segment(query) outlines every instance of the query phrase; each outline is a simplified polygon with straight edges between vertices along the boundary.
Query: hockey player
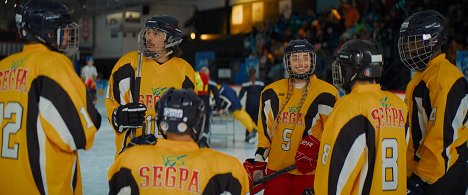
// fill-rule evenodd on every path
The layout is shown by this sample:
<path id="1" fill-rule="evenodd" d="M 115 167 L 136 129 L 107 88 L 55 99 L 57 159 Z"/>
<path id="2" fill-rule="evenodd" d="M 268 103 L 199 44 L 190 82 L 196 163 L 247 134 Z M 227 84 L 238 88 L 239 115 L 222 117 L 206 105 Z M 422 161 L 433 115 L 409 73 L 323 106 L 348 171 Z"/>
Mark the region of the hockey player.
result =
<path id="1" fill-rule="evenodd" d="M 409 111 L 409 122 L 411 137 L 408 146 L 408 194 L 465 194 L 468 183 L 468 163 L 467 142 L 468 136 L 467 127 L 468 95 L 468 86 L 462 73 L 452 64 L 447 59 L 440 49 L 447 43 L 447 23 L 443 15 L 433 10 L 425 10 L 412 15 L 403 22 L 400 29 L 400 36 L 398 42 L 399 53 L 402 62 L 411 70 L 416 72 L 407 86 L 405 95 Z"/>
<path id="2" fill-rule="evenodd" d="M 139 145 L 130 147 L 120 154 L 109 170 L 108 178 L 110 190 L 109 194 L 217 194 L 246 194 L 249 190 L 247 174 L 236 158 L 208 148 L 198 148 L 197 142 L 201 134 L 205 120 L 203 101 L 191 90 L 182 89 L 178 90 L 172 88 L 167 91 L 158 102 L 157 109 L 158 116 L 156 122 L 162 134 L 166 139 L 158 139 L 156 145 Z"/>
<path id="3" fill-rule="evenodd" d="M 241 100 L 246 93 L 247 93 L 245 109 L 250 116 L 253 120 L 256 125 L 258 121 L 258 112 L 260 100 L 260 96 L 262 91 L 264 87 L 264 82 L 261 81 L 256 79 L 256 70 L 252 68 L 252 69 L 249 70 L 249 81 L 243 83 L 239 95 L 239 100 Z M 248 141 L 249 130 L 246 130 L 245 139 L 246 140 Z"/>
<path id="4" fill-rule="evenodd" d="M 16 21 L 20 38 L 26 41 L 22 52 L 14 54 L 0 61 L 0 126 L 2 130 L 0 134 L 2 147 L 0 161 L 0 193 L 5 194 L 82 194 L 82 184 L 77 149 L 90 149 L 93 143 L 95 134 L 101 123 L 101 118 L 87 93 L 83 83 L 73 68 L 72 62 L 63 53 L 71 55 L 78 50 L 78 24 L 72 21 L 69 10 L 64 4 L 47 1 L 25 1 L 17 8 Z"/>
<path id="5" fill-rule="evenodd" d="M 257 129 L 256 124 L 247 112 L 243 109 L 239 98 L 235 90 L 231 88 L 231 87 L 224 83 L 220 85 L 219 94 L 219 95 L 225 97 L 224 100 L 229 101 L 228 104 L 229 105 L 228 110 L 233 113 L 232 114 L 234 118 L 240 122 L 245 127 L 248 132 L 248 134 L 245 139 L 245 142 L 252 144 L 255 142 L 255 138 L 257 133 Z M 214 84 L 209 84 L 212 85 Z"/>
<path id="6" fill-rule="evenodd" d="M 116 155 L 122 151 L 129 142 L 133 136 L 132 132 L 136 131 L 136 136 L 141 135 L 144 128 L 147 133 L 153 134 L 158 132 L 154 123 L 154 119 L 156 113 L 154 109 L 156 102 L 165 91 L 172 87 L 179 88 L 189 88 L 194 89 L 195 84 L 194 69 L 184 60 L 173 55 L 176 48 L 182 40 L 181 38 L 182 34 L 178 26 L 178 20 L 172 16 L 162 15 L 156 15 L 147 20 L 144 27 L 140 32 L 138 38 L 139 50 L 144 56 L 141 60 L 141 82 L 139 98 L 139 102 L 133 102 L 133 98 L 132 93 L 134 90 L 135 71 L 139 60 L 139 56 L 137 51 L 130 52 L 121 57 L 114 67 L 109 80 L 109 85 L 105 103 L 107 115 L 116 132 L 116 139 L 115 143 L 116 151 Z"/>
<path id="7" fill-rule="evenodd" d="M 204 128 L 204 132 L 202 132 L 202 135 L 198 142 L 200 147 L 209 147 L 208 140 L 209 135 L 211 130 L 211 117 L 212 111 L 210 106 L 210 102 L 211 94 L 212 92 L 216 103 L 216 107 L 218 110 L 218 112 L 222 112 L 221 105 L 221 101 L 219 97 L 219 93 L 216 82 L 210 80 L 210 72 L 207 66 L 203 66 L 200 70 L 196 76 L 196 90 L 199 97 L 203 100 L 205 105 L 207 105 L 205 108 L 205 114 L 206 120 Z"/>
<path id="8" fill-rule="evenodd" d="M 265 168 L 269 174 L 294 164 L 296 164 L 297 168 L 266 183 L 255 186 L 251 192 L 255 193 L 265 188 L 264 194 L 302 194 L 305 188 L 314 186 L 315 165 L 319 144 L 322 133 L 323 125 L 327 119 L 338 96 L 337 88 L 317 78 L 314 74 L 316 56 L 313 46 L 306 40 L 292 40 L 285 49 L 283 59 L 284 66 L 289 75 L 289 79 L 283 79 L 266 86 L 261 95 L 258 127 L 259 133 L 257 150 L 255 154 L 255 159 L 247 159 L 244 163 L 251 181 L 260 179 L 265 173 Z M 300 142 L 308 143 L 301 146 Z M 268 164 L 264 161 L 268 159 Z"/>
<path id="9" fill-rule="evenodd" d="M 86 56 L 85 61 L 86 61 L 86 65 L 82 68 L 81 73 L 81 78 L 85 84 L 85 85 L 87 89 L 88 93 L 90 93 L 94 104 L 96 103 L 97 99 L 96 81 L 97 79 L 98 74 L 95 66 L 94 65 L 94 60 L 92 56 Z"/>
<path id="10" fill-rule="evenodd" d="M 381 77 L 383 69 L 382 48 L 368 40 L 352 40 L 345 43 L 338 52 L 336 59 L 332 66 L 333 84 L 348 94 L 338 100 L 323 130 L 317 167 L 315 189 L 316 194 L 404 194 L 406 190 L 406 167 L 405 162 L 407 145 L 405 137 L 407 128 L 407 109 L 405 103 L 397 96 L 390 92 L 382 90 L 378 81 Z"/>

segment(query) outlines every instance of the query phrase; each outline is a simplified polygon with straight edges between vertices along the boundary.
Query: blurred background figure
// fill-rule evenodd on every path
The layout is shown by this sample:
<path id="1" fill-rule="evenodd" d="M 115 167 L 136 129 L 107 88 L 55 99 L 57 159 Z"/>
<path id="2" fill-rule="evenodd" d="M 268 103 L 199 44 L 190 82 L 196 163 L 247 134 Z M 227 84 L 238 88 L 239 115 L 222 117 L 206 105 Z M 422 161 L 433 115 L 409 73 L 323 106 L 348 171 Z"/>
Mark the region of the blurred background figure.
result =
<path id="1" fill-rule="evenodd" d="M 96 103 L 97 97 L 96 82 L 98 75 L 97 69 L 94 65 L 94 58 L 91 56 L 86 56 L 85 61 L 86 61 L 86 65 L 81 69 L 81 78 L 85 84 L 86 88 L 88 92 L 91 96 L 93 103 Z"/>
<path id="2" fill-rule="evenodd" d="M 264 87 L 264 82 L 256 79 L 256 70 L 252 68 L 253 69 L 249 69 L 249 81 L 242 84 L 242 87 L 239 94 L 240 101 L 247 92 L 246 98 L 245 109 L 255 123 L 256 124 L 257 124 L 258 118 L 258 112 L 260 100 L 260 96 L 262 91 Z M 250 132 L 246 128 L 245 137 L 246 141 Z"/>
<path id="3" fill-rule="evenodd" d="M 255 141 L 257 131 L 257 127 L 256 124 L 247 112 L 243 109 L 239 98 L 235 90 L 225 83 L 224 83 L 220 85 L 219 91 L 220 99 L 226 103 L 221 105 L 228 105 L 227 109 L 226 107 L 221 109 L 226 109 L 230 112 L 232 112 L 233 117 L 240 122 L 247 129 L 248 133 L 244 141 L 253 144 Z"/>
<path id="4" fill-rule="evenodd" d="M 216 108 L 218 108 L 218 111 L 222 112 L 221 107 L 221 101 L 219 97 L 219 93 L 217 88 L 216 83 L 210 80 L 210 71 L 208 67 L 205 66 L 200 69 L 200 71 L 195 73 L 196 86 L 195 87 L 197 94 L 204 102 L 206 106 L 205 111 L 205 115 L 206 119 L 204 127 L 204 131 L 202 132 L 202 136 L 198 142 L 200 147 L 209 147 L 208 143 L 208 139 L 210 134 L 211 126 L 211 117 L 212 109 L 210 105 L 210 99 L 212 92 L 216 102 Z"/>

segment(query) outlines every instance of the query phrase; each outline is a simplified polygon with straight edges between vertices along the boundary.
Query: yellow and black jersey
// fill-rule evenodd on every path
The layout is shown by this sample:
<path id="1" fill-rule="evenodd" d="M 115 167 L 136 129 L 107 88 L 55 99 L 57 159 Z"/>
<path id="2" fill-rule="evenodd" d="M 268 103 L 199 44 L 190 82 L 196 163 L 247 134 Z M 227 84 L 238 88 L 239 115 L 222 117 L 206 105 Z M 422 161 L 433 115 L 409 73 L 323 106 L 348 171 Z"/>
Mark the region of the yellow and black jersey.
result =
<path id="1" fill-rule="evenodd" d="M 406 156 L 407 142 L 406 138 L 407 132 L 407 109 L 405 103 L 397 96 L 389 92 L 380 90 L 380 84 L 366 84 L 364 85 L 355 85 L 351 93 L 339 99 L 336 104 L 325 125 L 322 136 L 316 172 L 315 187 L 315 194 L 406 194 Z"/>
<path id="2" fill-rule="evenodd" d="M 249 182 L 247 174 L 244 168 L 236 158 L 208 148 L 199 148 L 196 142 L 184 142 L 162 139 L 158 139 L 156 145 L 141 145 L 130 147 L 118 156 L 116 160 L 109 170 L 108 175 L 110 194 L 116 194 L 120 192 L 131 192 L 131 194 L 224 194 L 247 194 L 249 191 Z"/>
<path id="3" fill-rule="evenodd" d="M 9 56 L 0 62 L 0 117 L 1 129 L 0 134 L 2 147 L 0 161 L 0 193 L 5 194 L 82 194 L 81 180 L 77 149 L 88 149 L 92 146 L 95 134 L 100 125 L 101 118 L 86 91 L 84 84 L 74 70 L 71 61 L 64 55 L 50 50 L 42 44 L 27 44 L 22 52 Z"/>
<path id="4" fill-rule="evenodd" d="M 441 54 L 429 62 L 427 69 L 422 72 L 417 72 L 407 86 L 406 93 L 406 100 L 409 110 L 409 123 L 411 132 L 411 136 L 408 149 L 408 176 L 414 173 L 424 180 L 431 184 L 435 182 L 444 175 L 459 157 L 457 150 L 464 148 L 466 152 L 466 144 L 468 137 L 467 126 L 468 96 L 468 85 L 463 75 L 455 66 L 445 59 L 445 54 Z"/>
<path id="5" fill-rule="evenodd" d="M 172 87 L 177 88 L 189 88 L 194 89 L 195 83 L 195 73 L 193 67 L 184 60 L 180 58 L 174 57 L 162 64 L 158 64 L 155 60 L 148 59 L 143 56 L 142 61 L 141 84 L 139 98 L 139 102 L 147 106 L 145 128 L 148 133 L 154 134 L 158 134 L 154 119 L 156 114 L 155 109 L 156 103 L 164 92 Z M 105 102 L 108 120 L 112 122 L 112 113 L 118 106 L 133 102 L 132 94 L 134 87 L 135 71 L 138 61 L 138 53 L 134 51 L 122 56 L 114 67 L 111 75 L 109 81 L 108 89 Z M 116 130 L 116 139 L 115 141 L 116 155 L 118 155 L 128 143 L 131 139 L 131 131 L 125 131 L 119 134 Z M 137 136 L 141 135 L 141 127 L 135 131 Z"/>
<path id="6" fill-rule="evenodd" d="M 338 92 L 336 88 L 328 83 L 319 79 L 315 75 L 310 78 L 308 91 L 301 108 L 298 110 L 303 93 L 306 87 L 298 88 L 293 86 L 292 94 L 288 102 L 284 105 L 286 98 L 288 91 L 288 79 L 283 79 L 266 86 L 261 95 L 261 99 L 259 111 L 258 134 L 258 148 L 263 148 L 270 149 L 268 160 L 268 168 L 272 170 L 279 170 L 289 166 L 295 163 L 295 156 L 300 142 L 304 136 L 310 134 L 319 139 L 322 135 L 323 125 L 332 109 L 338 96 Z M 298 170 L 292 170 L 290 174 L 302 175 Z M 276 124 L 275 119 L 278 114 Z M 279 107 L 284 106 L 282 109 Z"/>

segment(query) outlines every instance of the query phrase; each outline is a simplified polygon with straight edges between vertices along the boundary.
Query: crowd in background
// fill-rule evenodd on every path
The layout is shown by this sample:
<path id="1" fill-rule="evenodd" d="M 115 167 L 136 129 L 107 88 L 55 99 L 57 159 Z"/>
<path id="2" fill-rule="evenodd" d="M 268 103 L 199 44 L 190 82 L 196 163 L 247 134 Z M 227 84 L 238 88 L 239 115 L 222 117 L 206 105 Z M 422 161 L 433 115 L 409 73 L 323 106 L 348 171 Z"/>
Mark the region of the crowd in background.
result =
<path id="1" fill-rule="evenodd" d="M 346 41 L 353 39 L 373 39 L 383 46 L 384 52 L 384 71 L 381 83 L 384 88 L 396 90 L 404 89 L 410 78 L 410 74 L 400 61 L 397 46 L 400 26 L 404 19 L 411 14 L 424 9 L 435 9 L 446 15 L 449 23 L 449 44 L 444 50 L 447 54 L 449 60 L 454 64 L 456 56 L 455 51 L 468 49 L 468 32 L 462 29 L 468 29 L 468 20 L 463 16 L 463 11 L 468 9 L 468 5 L 461 0 L 454 0 L 450 3 L 434 0 L 418 0 L 414 1 L 396 0 L 374 1 L 370 3 L 365 0 L 356 0 L 352 1 L 341 1 L 339 8 L 333 8 L 317 13 L 311 10 L 304 14 L 293 12 L 289 18 L 281 15 L 273 21 L 267 20 L 262 24 L 254 27 L 244 40 L 245 55 L 249 58 L 258 58 L 260 77 L 267 84 L 285 77 L 281 58 L 283 50 L 286 46 L 289 39 L 306 39 L 314 45 L 317 55 L 317 66 L 315 72 L 318 77 L 331 83 L 331 73 L 330 66 L 334 59 L 334 55 Z"/>

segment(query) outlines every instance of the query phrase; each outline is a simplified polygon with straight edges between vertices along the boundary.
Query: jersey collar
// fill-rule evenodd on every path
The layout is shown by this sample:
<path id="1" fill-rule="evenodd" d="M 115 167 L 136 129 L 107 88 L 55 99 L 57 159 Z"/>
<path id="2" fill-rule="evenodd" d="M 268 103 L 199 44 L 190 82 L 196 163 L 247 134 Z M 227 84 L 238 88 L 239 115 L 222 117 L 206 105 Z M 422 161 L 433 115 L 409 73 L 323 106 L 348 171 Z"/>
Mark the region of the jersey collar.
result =
<path id="1" fill-rule="evenodd" d="M 380 84 L 358 84 L 352 89 L 352 93 L 355 92 L 355 93 L 368 92 L 374 92 L 382 90 Z"/>
<path id="2" fill-rule="evenodd" d="M 157 142 L 157 146 L 161 148 L 167 149 L 168 151 L 181 152 L 193 151 L 198 150 L 200 149 L 197 143 L 195 142 L 176 141 L 172 140 L 164 139 L 158 139 Z"/>
<path id="3" fill-rule="evenodd" d="M 428 67 L 430 67 L 434 64 L 439 64 L 441 60 L 445 59 L 446 56 L 447 55 L 443 53 L 441 54 L 429 61 L 429 62 L 427 66 Z"/>
<path id="4" fill-rule="evenodd" d="M 44 45 L 39 43 L 35 43 L 33 44 L 25 44 L 23 50 L 23 52 L 39 51 L 43 51 L 50 50 Z"/>

